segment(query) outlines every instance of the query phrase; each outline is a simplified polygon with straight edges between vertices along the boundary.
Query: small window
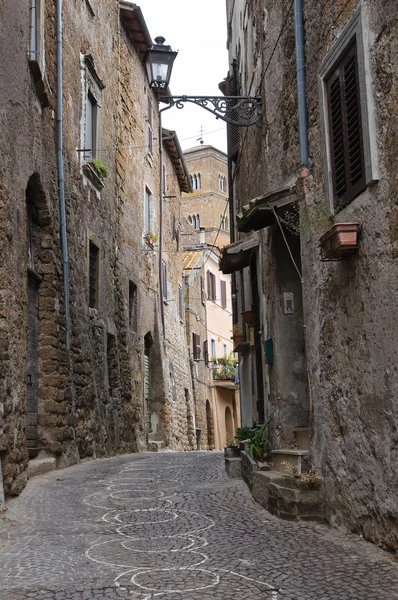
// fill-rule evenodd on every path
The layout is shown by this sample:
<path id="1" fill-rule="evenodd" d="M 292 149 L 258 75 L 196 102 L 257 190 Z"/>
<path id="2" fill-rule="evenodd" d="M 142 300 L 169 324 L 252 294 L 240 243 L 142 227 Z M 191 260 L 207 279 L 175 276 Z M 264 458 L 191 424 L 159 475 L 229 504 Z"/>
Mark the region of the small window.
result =
<path id="1" fill-rule="evenodd" d="M 223 353 L 224 357 L 227 357 L 228 352 L 227 349 L 227 344 L 225 343 L 223 343 Z"/>
<path id="2" fill-rule="evenodd" d="M 222 280 L 220 281 L 221 295 L 221 304 L 222 308 L 226 308 L 227 306 L 226 284 L 226 282 Z"/>
<path id="3" fill-rule="evenodd" d="M 201 177 L 200 173 L 194 173 L 190 175 L 190 178 L 193 191 L 200 189 L 201 189 Z"/>
<path id="4" fill-rule="evenodd" d="M 220 191 L 225 192 L 226 190 L 226 178 L 224 175 L 220 174 L 219 177 L 219 187 Z"/>
<path id="5" fill-rule="evenodd" d="M 178 313 L 179 319 L 182 323 L 183 319 L 183 300 L 182 287 L 180 283 L 178 286 Z"/>
<path id="6" fill-rule="evenodd" d="M 167 266 L 166 262 L 162 260 L 162 271 L 161 275 L 162 293 L 162 298 L 164 302 L 167 302 Z"/>
<path id="7" fill-rule="evenodd" d="M 216 358 L 217 354 L 216 353 L 216 341 L 213 337 L 211 340 L 211 356 L 212 358 Z"/>
<path id="8" fill-rule="evenodd" d="M 145 232 L 151 231 L 152 229 L 152 194 L 150 190 L 146 187 L 145 186 L 144 205 L 145 203 L 144 210 L 144 224 Z"/>
<path id="9" fill-rule="evenodd" d="M 192 333 L 193 354 L 193 359 L 196 360 L 200 360 L 201 354 L 201 347 L 200 336 L 195 333 Z"/>
<path id="10" fill-rule="evenodd" d="M 90 55 L 83 56 L 83 63 L 85 71 L 84 106 L 83 105 L 84 125 L 83 138 L 84 150 L 83 158 L 85 162 L 95 158 L 99 158 L 98 151 L 100 143 L 100 115 L 101 93 L 105 86 L 97 74 L 94 65 L 93 57 Z"/>
<path id="11" fill-rule="evenodd" d="M 89 243 L 89 308 L 98 308 L 99 282 L 99 248 L 94 242 L 90 240 Z"/>
<path id="12" fill-rule="evenodd" d="M 132 331 L 136 332 L 138 324 L 138 300 L 137 287 L 131 280 L 129 283 L 129 324 Z"/>
<path id="13" fill-rule="evenodd" d="M 42 70 L 43 66 L 43 47 L 44 49 L 43 40 L 43 0 L 31 0 L 30 7 L 30 51 L 29 56 L 30 60 L 36 61 Z"/>
<path id="14" fill-rule="evenodd" d="M 147 137 L 148 151 L 152 156 L 153 154 L 153 111 L 152 100 L 148 91 L 148 96 L 147 129 Z"/>

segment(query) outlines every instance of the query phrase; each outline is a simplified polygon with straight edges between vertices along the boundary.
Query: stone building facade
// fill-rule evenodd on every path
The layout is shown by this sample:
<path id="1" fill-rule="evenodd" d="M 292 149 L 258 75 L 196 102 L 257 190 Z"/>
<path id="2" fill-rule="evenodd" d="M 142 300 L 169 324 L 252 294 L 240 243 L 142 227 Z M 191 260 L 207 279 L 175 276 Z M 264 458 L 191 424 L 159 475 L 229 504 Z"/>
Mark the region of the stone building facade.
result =
<path id="1" fill-rule="evenodd" d="M 37 456 L 54 456 L 59 468 L 84 458 L 145 449 L 149 438 L 180 450 L 193 448 L 193 400 L 185 333 L 176 310 L 176 301 L 182 281 L 183 256 L 176 241 L 180 233 L 178 213 L 181 192 L 192 189 L 176 135 L 165 131 L 162 164 L 159 150 L 158 101 L 147 83 L 144 56 L 152 42 L 140 7 L 127 2 L 106 0 L 63 3 L 62 19 L 57 21 L 58 2 L 6 2 L 0 5 L 3 40 L 10 31 L 15 31 L 1 56 L 1 105 L 2 109 L 0 195 L 1 214 L 0 319 L 0 450 L 5 494 L 18 494 L 25 484 L 27 463 Z M 57 37 L 62 25 L 63 62 L 62 104 L 56 94 L 61 82 L 56 56 Z M 161 294 L 162 259 L 167 263 L 166 289 L 173 301 Z M 167 185 L 161 202 L 160 177 L 163 165 Z M 149 229 L 157 241 L 145 236 Z"/>
<path id="2" fill-rule="evenodd" d="M 297 430 L 309 427 L 311 463 L 324 476 L 329 523 L 341 525 L 391 549 L 398 548 L 397 479 L 397 370 L 398 326 L 394 317 L 397 298 L 396 274 L 397 137 L 398 125 L 396 105 L 398 61 L 396 4 L 393 0 L 329 2 L 305 1 L 303 15 L 299 15 L 299 2 L 227 1 L 230 64 L 229 79 L 235 75 L 240 94 L 262 96 L 262 124 L 240 133 L 238 148 L 228 150 L 234 185 L 238 260 L 234 262 L 231 248 L 226 250 L 221 261 L 225 272 L 236 272 L 239 306 L 235 316 L 249 307 L 254 313 L 257 348 L 241 355 L 241 386 L 248 391 L 255 379 L 255 397 L 245 409 L 246 418 L 272 416 L 274 448 L 294 448 Z M 325 241 L 320 249 L 320 237 L 334 224 L 359 223 L 361 232 L 358 245 L 352 241 L 351 254 L 333 251 L 325 261 Z M 295 27 L 304 26 L 304 62 L 297 65 L 295 57 Z M 298 111 L 297 70 L 301 86 L 305 73 L 306 90 L 301 91 L 304 102 Z"/>

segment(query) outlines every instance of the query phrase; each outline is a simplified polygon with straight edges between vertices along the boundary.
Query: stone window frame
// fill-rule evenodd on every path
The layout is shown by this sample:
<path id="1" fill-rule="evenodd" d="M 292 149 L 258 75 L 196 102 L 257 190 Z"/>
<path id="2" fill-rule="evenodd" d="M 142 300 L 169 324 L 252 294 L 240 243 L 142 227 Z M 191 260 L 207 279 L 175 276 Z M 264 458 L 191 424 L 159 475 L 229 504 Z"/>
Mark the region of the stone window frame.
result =
<path id="1" fill-rule="evenodd" d="M 102 273 L 102 240 L 93 232 L 87 229 L 86 269 L 87 277 L 87 304 L 90 309 L 100 310 L 101 303 L 100 300 L 100 296 Z M 94 307 L 90 307 L 90 300 L 89 296 L 90 282 L 89 280 L 90 276 L 90 247 L 91 243 L 97 247 L 98 251 L 97 275 L 96 280 L 96 301 Z"/>
<path id="2" fill-rule="evenodd" d="M 369 28 L 367 10 L 365 6 L 361 6 L 343 29 L 338 38 L 332 46 L 322 63 L 318 73 L 318 83 L 320 102 L 320 121 L 324 160 L 324 173 L 326 201 L 332 213 L 339 212 L 335 205 L 333 181 L 330 132 L 327 90 L 327 85 L 328 78 L 352 45 L 356 40 L 357 50 L 359 89 L 363 143 L 365 178 L 367 187 L 379 180 L 379 172 L 376 127 L 374 115 L 374 104 L 372 78 L 370 64 L 370 51 L 372 40 L 372 36 Z"/>
<path id="3" fill-rule="evenodd" d="M 146 183 L 144 186 L 144 229 L 146 234 L 149 231 L 153 232 L 152 226 L 154 222 L 154 215 L 153 213 L 154 209 L 153 194 L 151 189 Z"/>
<path id="4" fill-rule="evenodd" d="M 219 179 L 219 190 L 223 192 L 226 192 L 226 185 L 227 181 L 226 180 L 226 176 L 220 173 L 218 177 Z"/>
<path id="5" fill-rule="evenodd" d="M 41 71 L 44 72 L 45 61 L 44 46 L 44 7 L 45 3 L 44 0 L 30 0 L 29 15 L 29 27 L 30 31 L 29 50 L 29 60 L 36 61 Z"/>

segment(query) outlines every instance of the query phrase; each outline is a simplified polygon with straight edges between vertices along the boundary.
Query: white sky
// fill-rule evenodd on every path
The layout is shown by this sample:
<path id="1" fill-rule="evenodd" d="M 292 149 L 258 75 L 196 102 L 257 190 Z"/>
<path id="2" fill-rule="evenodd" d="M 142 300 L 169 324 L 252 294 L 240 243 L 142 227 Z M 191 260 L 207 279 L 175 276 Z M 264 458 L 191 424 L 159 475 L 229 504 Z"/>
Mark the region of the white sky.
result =
<path id="1" fill-rule="evenodd" d="M 140 6 L 150 34 L 153 39 L 160 35 L 166 39 L 166 43 L 179 52 L 174 63 L 170 84 L 172 95 L 199 95 L 206 96 L 213 95 L 222 96 L 217 84 L 226 77 L 228 70 L 228 54 L 226 48 L 227 31 L 226 26 L 226 5 L 224 0 L 135 0 L 136 5 Z M 204 144 L 210 144 L 226 153 L 226 132 L 225 123 L 219 120 L 202 108 L 186 103 L 181 111 L 175 107 L 163 113 L 163 126 L 176 131 L 183 150 L 199 145 L 200 130 L 202 126 Z"/>

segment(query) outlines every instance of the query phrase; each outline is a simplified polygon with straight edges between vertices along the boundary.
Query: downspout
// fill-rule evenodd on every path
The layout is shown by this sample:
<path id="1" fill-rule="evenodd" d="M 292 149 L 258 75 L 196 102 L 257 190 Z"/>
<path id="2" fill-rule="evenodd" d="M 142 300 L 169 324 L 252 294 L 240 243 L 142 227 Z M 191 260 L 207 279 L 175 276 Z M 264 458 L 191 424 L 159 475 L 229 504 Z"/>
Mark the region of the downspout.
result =
<path id="1" fill-rule="evenodd" d="M 65 202 L 64 177 L 63 160 L 63 82 L 62 59 L 62 0 L 56 0 L 56 35 L 57 57 L 57 80 L 56 84 L 57 92 L 56 120 L 57 136 L 57 161 L 58 187 L 60 222 L 60 231 L 62 256 L 65 305 L 66 346 L 68 359 L 70 351 L 70 322 L 69 299 L 69 276 L 66 219 Z"/>
<path id="2" fill-rule="evenodd" d="M 301 165 L 300 174 L 303 184 L 304 200 L 307 207 L 309 203 L 309 189 L 307 179 L 309 175 L 309 155 L 308 132 L 308 121 L 306 101 L 305 51 L 304 42 L 304 25 L 303 0 L 294 0 L 295 35 L 296 45 L 297 86 L 298 102 L 299 129 L 300 149 L 300 161 Z M 312 384 L 309 370 L 307 366 L 307 379 L 308 383 L 310 424 L 312 420 L 313 410 Z M 306 332 L 305 315 L 303 310 L 304 330 L 304 337 L 306 340 Z M 301 275 L 301 284 L 303 290 L 303 279 Z"/>
<path id="3" fill-rule="evenodd" d="M 298 100 L 299 133 L 300 145 L 300 159 L 302 170 L 308 167 L 309 154 L 308 145 L 308 123 L 307 118 L 306 95 L 305 61 L 304 44 L 304 29 L 303 6 L 303 0 L 294 0 L 295 37 L 296 43 L 297 88 Z"/>
<path id="4" fill-rule="evenodd" d="M 160 195 L 159 202 L 159 280 L 160 302 L 161 318 L 163 335 L 165 338 L 165 318 L 164 314 L 163 291 L 162 271 L 163 249 L 163 198 L 164 194 L 163 183 L 163 141 L 174 138 L 174 134 L 167 138 L 163 138 L 162 133 L 162 112 L 171 108 L 173 105 L 169 105 L 158 111 L 159 129 L 158 135 L 159 143 L 159 160 L 160 178 L 159 191 Z"/>

